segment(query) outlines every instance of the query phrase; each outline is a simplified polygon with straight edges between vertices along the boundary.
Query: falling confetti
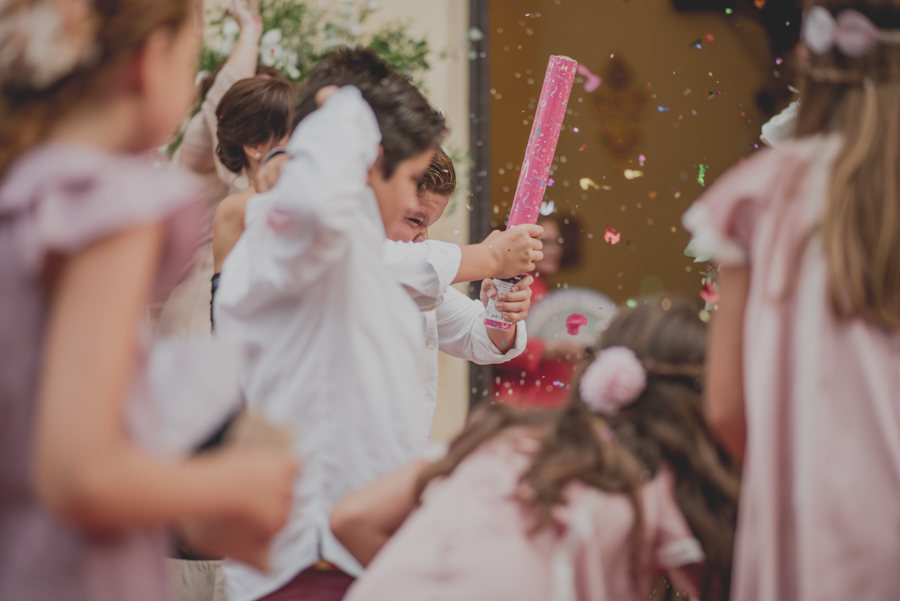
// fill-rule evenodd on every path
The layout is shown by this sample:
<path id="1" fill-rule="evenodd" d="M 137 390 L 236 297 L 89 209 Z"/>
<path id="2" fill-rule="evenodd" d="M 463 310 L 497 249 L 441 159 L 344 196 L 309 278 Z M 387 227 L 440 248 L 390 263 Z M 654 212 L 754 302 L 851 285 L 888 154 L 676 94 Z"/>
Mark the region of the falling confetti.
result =
<path id="1" fill-rule="evenodd" d="M 586 191 L 591 187 L 598 190 L 601 188 L 590 178 L 581 178 L 579 182 L 581 188 Z"/>
<path id="2" fill-rule="evenodd" d="M 547 185 L 548 187 L 552 187 L 555 183 L 555 181 L 553 178 L 549 178 Z"/>
<path id="3" fill-rule="evenodd" d="M 644 176 L 643 171 L 637 170 L 626 169 L 624 172 L 624 177 L 629 180 L 633 180 Z"/>
<path id="4" fill-rule="evenodd" d="M 708 32 L 705 36 L 705 38 L 706 42 L 710 43 L 714 42 L 714 38 L 713 34 L 709 33 Z"/>
<path id="5" fill-rule="evenodd" d="M 557 380 L 552 383 L 555 387 L 562 388 L 566 385 L 561 381 Z"/>
<path id="6" fill-rule="evenodd" d="M 731 8 L 726 8 L 725 11 L 727 15 L 731 15 L 733 13 L 733 9 Z"/>
<path id="7" fill-rule="evenodd" d="M 669 111 L 670 109 L 669 107 L 661 106 L 661 105 L 657 107 L 658 112 L 660 112 L 660 113 Z"/>
<path id="8" fill-rule="evenodd" d="M 618 231 L 611 227 L 607 226 L 605 230 L 604 239 L 607 243 L 614 245 L 620 242 L 621 235 Z"/>
<path id="9" fill-rule="evenodd" d="M 574 336 L 580 333 L 580 329 L 588 324 L 588 320 L 584 315 L 577 313 L 571 313 L 566 320 L 566 326 L 568 334 Z"/>
<path id="10" fill-rule="evenodd" d="M 580 63 L 577 68 L 577 73 L 585 78 L 584 87 L 585 92 L 591 93 L 597 90 L 602 83 L 602 79 L 598 76 L 592 73 L 587 67 Z"/>
<path id="11" fill-rule="evenodd" d="M 761 10 L 765 7 L 766 3 L 766 0 L 754 0 L 754 4 L 756 8 Z"/>
<path id="12" fill-rule="evenodd" d="M 695 165 L 698 173 L 697 177 L 697 181 L 701 186 L 705 187 L 705 179 L 706 173 L 710 165 L 703 164 Z"/>
<path id="13" fill-rule="evenodd" d="M 638 158 L 640 167 L 641 166 L 645 166 L 644 165 L 646 161 L 647 160 L 645 155 L 644 154 L 640 154 Z"/>
<path id="14" fill-rule="evenodd" d="M 540 214 L 544 216 L 549 216 L 553 214 L 556 210 L 555 202 L 552 200 L 547 201 L 543 201 L 540 208 Z"/>
<path id="15" fill-rule="evenodd" d="M 585 150 L 588 146 L 588 144 L 583 144 L 579 149 L 580 152 Z"/>
<path id="16" fill-rule="evenodd" d="M 715 289 L 714 285 L 712 281 L 708 281 L 703 284 L 700 294 L 701 298 L 706 302 L 713 304 L 717 303 L 719 299 L 719 296 Z"/>

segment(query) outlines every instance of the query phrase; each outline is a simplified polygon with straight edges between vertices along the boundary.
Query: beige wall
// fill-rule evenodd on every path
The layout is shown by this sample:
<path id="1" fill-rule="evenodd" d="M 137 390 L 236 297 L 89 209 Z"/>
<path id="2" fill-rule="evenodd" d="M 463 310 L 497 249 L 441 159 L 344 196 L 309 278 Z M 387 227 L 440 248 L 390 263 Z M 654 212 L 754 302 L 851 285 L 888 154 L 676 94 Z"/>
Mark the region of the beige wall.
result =
<path id="1" fill-rule="evenodd" d="M 413 34 L 427 36 L 431 49 L 448 54 L 445 58 L 432 57 L 432 68 L 425 78 L 426 92 L 433 105 L 444 109 L 450 129 L 450 134 L 444 145 L 449 149 L 466 151 L 469 145 L 468 126 L 468 64 L 467 49 L 459 43 L 466 38 L 468 27 L 468 1 L 461 0 L 380 0 L 380 10 L 371 18 L 373 27 L 380 22 L 399 20 L 410 24 Z M 440 381 L 438 405 L 431 437 L 436 440 L 447 440 L 460 430 L 465 420 L 468 406 L 468 363 L 442 354 L 439 365 Z M 454 197 L 443 218 L 429 231 L 433 238 L 464 245 L 468 240 L 467 187 Z M 458 169 L 458 177 L 461 183 L 466 182 L 468 175 L 463 169 Z"/>

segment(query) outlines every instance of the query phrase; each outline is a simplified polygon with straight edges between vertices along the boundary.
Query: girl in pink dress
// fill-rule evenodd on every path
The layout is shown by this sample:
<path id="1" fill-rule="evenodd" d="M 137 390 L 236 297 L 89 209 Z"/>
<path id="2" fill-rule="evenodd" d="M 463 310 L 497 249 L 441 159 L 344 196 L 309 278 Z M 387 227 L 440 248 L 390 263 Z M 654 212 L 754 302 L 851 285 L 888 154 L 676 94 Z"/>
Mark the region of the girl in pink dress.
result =
<path id="1" fill-rule="evenodd" d="M 192 98 L 199 2 L 180 0 L 13 0 L 0 5 L 0 231 L 0 600 L 156 601 L 167 597 L 164 563 L 165 527 L 177 523 L 241 525 L 241 536 L 222 539 L 214 549 L 255 558 L 287 518 L 295 465 L 285 452 L 232 449 L 189 460 L 158 456 L 149 450 L 160 440 L 158 404 L 148 384 L 146 362 L 150 333 L 146 307 L 174 284 L 193 250 L 204 206 L 187 177 L 166 167 L 155 166 L 148 152 L 159 145 L 180 121 Z"/>
<path id="2" fill-rule="evenodd" d="M 738 478 L 702 422 L 701 395 L 706 331 L 695 309 L 687 303 L 665 301 L 666 311 L 659 303 L 645 304 L 616 316 L 603 338 L 599 349 L 580 377 L 569 404 L 560 411 L 521 411 L 498 403 L 475 415 L 463 433 L 452 443 L 446 456 L 431 464 L 423 459 L 341 500 L 331 517 L 333 533 L 368 569 L 350 591 L 346 601 L 428 601 L 441 599 L 543 601 L 628 601 L 648 598 L 657 574 L 664 573 L 677 588 L 705 599 L 727 599 Z"/>
<path id="3" fill-rule="evenodd" d="M 746 458 L 736 541 L 733 599 L 740 601 L 896 600 L 900 594 L 900 378 L 900 70 L 900 1 L 821 0 L 807 3 L 800 56 L 801 94 L 795 137 L 760 153 L 722 177 L 684 217 L 703 251 L 720 263 L 719 304 L 712 326 L 708 369 L 707 414 L 712 427 L 735 456 Z"/>

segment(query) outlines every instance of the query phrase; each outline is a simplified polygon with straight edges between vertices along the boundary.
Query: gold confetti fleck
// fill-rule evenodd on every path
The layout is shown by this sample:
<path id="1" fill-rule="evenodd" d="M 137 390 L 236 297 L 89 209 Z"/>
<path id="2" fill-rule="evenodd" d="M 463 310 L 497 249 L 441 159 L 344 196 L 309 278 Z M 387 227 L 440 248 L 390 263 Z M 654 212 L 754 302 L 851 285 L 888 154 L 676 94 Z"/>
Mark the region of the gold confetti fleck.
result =
<path id="1" fill-rule="evenodd" d="M 626 169 L 624 172 L 624 177 L 629 180 L 633 180 L 638 178 L 643 177 L 644 173 L 640 170 L 636 170 Z"/>
<path id="2" fill-rule="evenodd" d="M 579 182 L 581 188 L 585 191 L 592 187 L 599 190 L 601 188 L 590 178 L 581 178 Z"/>

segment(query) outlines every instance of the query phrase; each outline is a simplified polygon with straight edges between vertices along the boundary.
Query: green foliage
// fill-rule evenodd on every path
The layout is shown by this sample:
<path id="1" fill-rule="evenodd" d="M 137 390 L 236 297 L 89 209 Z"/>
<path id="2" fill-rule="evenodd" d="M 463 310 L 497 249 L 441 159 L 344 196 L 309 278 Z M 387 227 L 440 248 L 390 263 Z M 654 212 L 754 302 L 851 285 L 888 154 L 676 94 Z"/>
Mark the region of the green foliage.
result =
<path id="1" fill-rule="evenodd" d="M 362 5 L 354 0 L 342 0 L 326 8 L 320 8 L 302 0 L 261 0 L 260 12 L 263 22 L 263 34 L 260 45 L 260 62 L 281 69 L 293 81 L 302 81 L 317 62 L 342 46 L 360 46 L 368 48 L 421 86 L 423 74 L 431 68 L 428 59 L 431 52 L 427 39 L 414 37 L 405 23 L 390 23 L 369 34 L 365 33 L 365 23 L 377 9 L 372 1 Z M 236 23 L 223 14 L 209 21 L 208 35 L 201 52 L 200 70 L 210 72 L 227 59 L 234 46 L 239 33 Z"/>

